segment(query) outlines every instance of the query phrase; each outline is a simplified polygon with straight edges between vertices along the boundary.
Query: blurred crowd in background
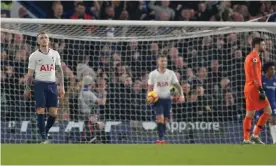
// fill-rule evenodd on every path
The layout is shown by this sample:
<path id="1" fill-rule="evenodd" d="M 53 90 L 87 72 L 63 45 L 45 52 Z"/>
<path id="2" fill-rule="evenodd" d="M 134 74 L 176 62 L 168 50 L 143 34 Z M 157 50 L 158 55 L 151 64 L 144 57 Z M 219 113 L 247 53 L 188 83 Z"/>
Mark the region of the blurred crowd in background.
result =
<path id="1" fill-rule="evenodd" d="M 23 7 L 18 9 L 18 16 L 21 18 L 31 18 L 27 11 L 31 11 L 35 17 L 40 18 L 71 19 L 88 19 L 111 20 L 151 20 L 174 21 L 246 21 L 253 20 L 266 21 L 269 15 L 276 12 L 276 1 L 170 1 L 169 0 L 163 1 L 122 1 L 118 0 L 110 1 L 81 1 L 77 0 L 78 1 L 27 1 L 20 2 Z M 10 9 L 13 2 L 11 1 L 2 1 L 1 17 L 10 17 Z M 272 19 L 275 21 L 275 15 Z"/>
<path id="2" fill-rule="evenodd" d="M 131 41 L 105 42 L 87 41 L 51 38 L 50 46 L 61 54 L 66 86 L 66 97 L 60 101 L 60 105 L 58 121 L 69 120 L 81 120 L 89 118 L 93 121 L 98 119 L 105 120 L 136 120 L 149 121 L 154 120 L 150 105 L 146 103 L 145 97 L 147 86 L 148 73 L 156 68 L 156 58 L 160 55 L 166 55 L 168 59 L 168 68 L 174 70 L 182 86 L 186 99 L 185 103 L 174 103 L 172 117 L 177 121 L 221 121 L 240 120 L 244 111 L 243 88 L 244 83 L 243 64 L 246 55 L 250 52 L 252 37 L 261 36 L 265 38 L 267 45 L 267 49 L 264 53 L 263 62 L 275 61 L 276 37 L 270 33 L 256 32 L 246 33 L 233 32 L 225 34 L 166 41 Z M 66 18 L 77 19 L 136 20 L 158 20 L 197 21 L 246 21 L 254 19 L 261 21 L 267 21 L 268 15 L 276 11 L 275 1 L 266 2 L 250 1 L 245 2 L 215 1 L 201 2 L 189 1 L 163 1 L 159 2 L 151 1 L 105 1 L 83 2 L 78 1 L 72 2 L 60 1 L 50 2 L 38 1 L 32 3 L 38 7 L 44 5 L 43 11 L 36 17 L 43 18 L 52 18 L 61 19 Z M 29 119 L 35 113 L 33 100 L 24 100 L 23 95 L 25 76 L 27 70 L 29 54 L 37 49 L 36 38 L 31 36 L 1 31 L 1 120 L 10 120 Z M 83 99 L 80 95 L 84 86 L 89 88 L 102 102 L 98 104 L 90 103 L 88 112 L 81 104 Z M 30 18 L 25 8 L 20 8 L 18 12 L 21 18 Z M 1 10 L 1 17 L 8 16 L 8 11 Z"/>

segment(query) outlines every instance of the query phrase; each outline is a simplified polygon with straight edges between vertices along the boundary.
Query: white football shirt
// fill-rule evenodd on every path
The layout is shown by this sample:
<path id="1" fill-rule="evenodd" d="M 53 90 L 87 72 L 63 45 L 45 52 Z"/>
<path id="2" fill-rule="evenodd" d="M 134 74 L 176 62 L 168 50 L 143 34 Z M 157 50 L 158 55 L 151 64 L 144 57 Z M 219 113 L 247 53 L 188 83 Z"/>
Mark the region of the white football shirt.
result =
<path id="1" fill-rule="evenodd" d="M 44 54 L 38 50 L 32 53 L 29 58 L 29 63 L 28 68 L 31 69 L 35 70 L 35 80 L 39 81 L 52 82 L 56 82 L 55 67 L 55 65 L 61 65 L 61 63 L 60 56 L 58 52 L 52 49 L 49 49 L 48 54 Z"/>
<path id="2" fill-rule="evenodd" d="M 178 81 L 178 80 L 175 73 L 172 70 L 166 69 L 167 70 L 163 73 L 159 72 L 157 69 L 153 71 L 149 74 L 148 84 L 154 86 L 154 90 L 158 95 L 159 98 L 170 98 L 171 96 L 170 89 L 169 87 L 174 84 L 179 82 Z"/>

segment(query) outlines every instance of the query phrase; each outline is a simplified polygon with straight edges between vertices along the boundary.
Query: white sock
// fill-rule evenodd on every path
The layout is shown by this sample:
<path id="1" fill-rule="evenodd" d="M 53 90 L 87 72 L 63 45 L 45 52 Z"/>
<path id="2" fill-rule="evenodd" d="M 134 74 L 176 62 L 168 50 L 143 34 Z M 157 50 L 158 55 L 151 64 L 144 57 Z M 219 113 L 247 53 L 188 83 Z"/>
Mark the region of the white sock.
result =
<path id="1" fill-rule="evenodd" d="M 274 144 L 276 144 L 276 125 L 271 125 L 270 123 L 269 127 L 270 125 L 270 132 L 272 137 L 273 143 Z"/>

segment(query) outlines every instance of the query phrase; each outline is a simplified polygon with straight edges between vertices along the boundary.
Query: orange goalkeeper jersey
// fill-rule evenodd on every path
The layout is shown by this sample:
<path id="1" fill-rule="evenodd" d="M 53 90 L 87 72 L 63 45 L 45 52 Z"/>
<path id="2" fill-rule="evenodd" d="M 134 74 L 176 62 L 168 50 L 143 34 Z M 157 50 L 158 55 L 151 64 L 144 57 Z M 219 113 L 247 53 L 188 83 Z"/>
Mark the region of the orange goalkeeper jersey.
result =
<path id="1" fill-rule="evenodd" d="M 260 58 L 257 52 L 256 51 L 252 51 L 246 58 L 244 65 L 245 74 L 246 80 L 244 89 L 245 93 L 246 91 L 250 91 L 254 90 L 258 91 L 258 87 L 262 85 L 261 79 L 262 71 L 262 67 Z"/>

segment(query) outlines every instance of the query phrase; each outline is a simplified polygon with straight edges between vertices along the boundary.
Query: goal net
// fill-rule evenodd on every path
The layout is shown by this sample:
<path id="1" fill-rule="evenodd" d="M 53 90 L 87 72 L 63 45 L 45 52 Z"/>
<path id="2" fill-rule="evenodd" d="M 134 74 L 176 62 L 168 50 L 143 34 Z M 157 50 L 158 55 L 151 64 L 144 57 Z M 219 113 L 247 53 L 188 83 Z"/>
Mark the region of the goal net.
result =
<path id="1" fill-rule="evenodd" d="M 50 37 L 50 47 L 60 52 L 65 78 L 66 95 L 59 103 L 58 120 L 50 131 L 50 137 L 53 143 L 153 143 L 157 138 L 156 126 L 151 106 L 147 104 L 145 99 L 149 72 L 156 68 L 156 56 L 165 54 L 168 58 L 168 68 L 174 70 L 183 88 L 186 100 L 184 103 L 173 103 L 170 122 L 167 126 L 166 139 L 168 143 L 240 143 L 242 139 L 242 122 L 245 111 L 244 107 L 243 88 L 245 78 L 243 68 L 244 59 L 251 50 L 251 41 L 256 35 L 265 38 L 267 47 L 262 56 L 262 62 L 275 61 L 276 35 L 267 28 L 259 28 L 261 24 L 247 23 L 208 23 L 163 22 L 134 22 L 94 21 L 40 20 L 2 19 L 1 26 L 1 143 L 36 143 L 39 139 L 36 126 L 34 99 L 28 100 L 23 98 L 24 83 L 27 70 L 29 54 L 37 49 L 36 38 L 37 32 L 46 31 Z M 82 93 L 84 85 L 89 85 L 93 93 L 104 102 L 100 105 L 89 103 L 89 107 L 84 107 Z M 265 142 L 270 143 L 270 136 L 266 128 L 262 132 Z M 273 30 L 272 24 L 267 23 Z M 242 24 L 247 26 L 237 26 Z"/>

